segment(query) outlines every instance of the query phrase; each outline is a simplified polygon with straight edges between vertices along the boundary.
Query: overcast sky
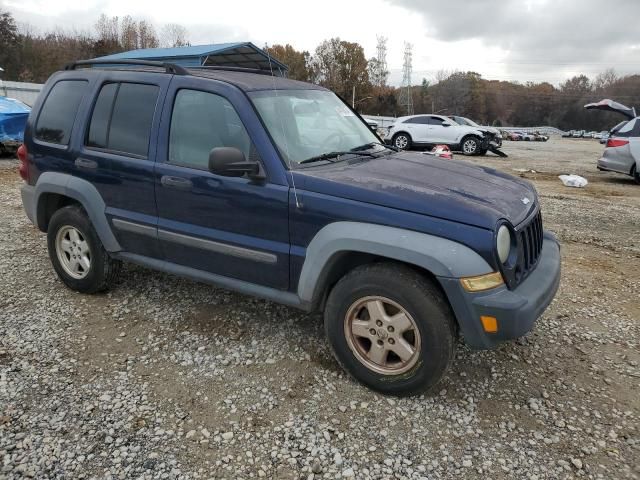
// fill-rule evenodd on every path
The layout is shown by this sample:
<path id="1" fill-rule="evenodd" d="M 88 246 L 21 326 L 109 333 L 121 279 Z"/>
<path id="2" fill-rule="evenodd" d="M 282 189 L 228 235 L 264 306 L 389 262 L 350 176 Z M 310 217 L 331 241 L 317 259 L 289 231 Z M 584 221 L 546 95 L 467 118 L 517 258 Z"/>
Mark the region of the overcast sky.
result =
<path id="1" fill-rule="evenodd" d="M 11 12 L 20 24 L 29 24 L 39 32 L 56 27 L 93 32 L 93 25 L 100 14 L 146 18 L 158 26 L 174 21 L 187 27 L 191 44 L 216 43 L 248 40 L 263 48 L 264 44 L 289 43 L 299 49 L 313 51 L 322 40 L 336 36 L 362 45 L 368 58 L 376 53 L 376 34 L 388 37 L 387 63 L 391 72 L 391 83 L 399 84 L 402 78 L 403 49 L 405 40 L 413 44 L 413 84 L 419 83 L 423 77 L 433 81 L 438 70 L 471 70 L 481 73 L 483 78 L 558 83 L 579 72 L 592 77 L 608 68 L 614 68 L 619 74 L 640 73 L 640 0 L 443 0 L 323 0 L 319 2 L 300 0 L 244 0 L 236 2 L 225 0 L 185 0 L 166 2 L 152 0 L 0 0 L 0 7 Z"/>

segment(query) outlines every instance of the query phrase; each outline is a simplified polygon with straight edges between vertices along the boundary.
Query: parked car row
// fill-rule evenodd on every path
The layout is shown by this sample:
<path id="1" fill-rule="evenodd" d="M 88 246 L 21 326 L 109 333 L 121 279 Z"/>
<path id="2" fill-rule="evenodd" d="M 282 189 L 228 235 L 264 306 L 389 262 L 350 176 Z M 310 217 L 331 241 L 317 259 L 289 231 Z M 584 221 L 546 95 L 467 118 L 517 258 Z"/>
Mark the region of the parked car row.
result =
<path id="1" fill-rule="evenodd" d="M 609 133 L 607 131 L 595 132 L 597 131 L 575 130 L 570 130 L 561 135 L 564 138 L 589 138 L 602 140 L 604 137 L 606 142 L 606 137 Z"/>
<path id="2" fill-rule="evenodd" d="M 506 139 L 512 141 L 546 141 L 550 138 L 546 135 L 544 135 L 537 131 L 532 133 L 528 132 L 516 131 L 504 131 L 503 136 Z"/>

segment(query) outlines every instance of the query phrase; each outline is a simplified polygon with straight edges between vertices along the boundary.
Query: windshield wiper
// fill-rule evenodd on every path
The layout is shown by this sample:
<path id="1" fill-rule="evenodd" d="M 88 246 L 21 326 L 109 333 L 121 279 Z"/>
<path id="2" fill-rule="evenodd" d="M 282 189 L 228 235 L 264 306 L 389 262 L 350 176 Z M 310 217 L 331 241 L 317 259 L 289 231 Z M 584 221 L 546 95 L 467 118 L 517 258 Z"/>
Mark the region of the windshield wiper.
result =
<path id="1" fill-rule="evenodd" d="M 373 146 L 379 145 L 391 150 L 396 151 L 398 151 L 395 147 L 378 142 L 371 142 L 351 149 L 351 152 L 356 152 L 369 149 L 375 147 Z"/>
<path id="2" fill-rule="evenodd" d="M 304 164 L 316 162 L 321 161 L 325 161 L 336 162 L 338 157 L 344 155 L 354 155 L 374 157 L 376 156 L 371 152 L 357 151 L 349 150 L 351 151 L 337 151 L 325 153 L 320 155 L 308 158 L 299 162 L 299 164 Z"/>

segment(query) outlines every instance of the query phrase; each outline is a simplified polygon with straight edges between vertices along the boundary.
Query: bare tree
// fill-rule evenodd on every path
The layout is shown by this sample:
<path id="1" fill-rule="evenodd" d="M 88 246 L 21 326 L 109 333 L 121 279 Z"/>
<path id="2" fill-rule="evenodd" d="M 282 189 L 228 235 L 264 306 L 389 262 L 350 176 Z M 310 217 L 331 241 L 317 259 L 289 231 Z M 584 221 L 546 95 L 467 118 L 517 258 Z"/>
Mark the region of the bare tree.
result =
<path id="1" fill-rule="evenodd" d="M 170 23 L 163 26 L 160 32 L 160 46 L 165 47 L 180 47 L 189 45 L 187 29 L 182 25 L 174 23 Z"/>

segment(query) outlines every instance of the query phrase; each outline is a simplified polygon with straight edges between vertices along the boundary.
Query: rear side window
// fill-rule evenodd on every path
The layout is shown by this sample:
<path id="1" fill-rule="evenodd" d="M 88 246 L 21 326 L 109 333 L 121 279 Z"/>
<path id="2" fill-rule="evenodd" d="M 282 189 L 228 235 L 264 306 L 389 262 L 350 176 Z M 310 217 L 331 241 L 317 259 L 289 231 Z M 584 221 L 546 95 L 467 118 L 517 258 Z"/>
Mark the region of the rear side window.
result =
<path id="1" fill-rule="evenodd" d="M 640 121 L 638 121 L 638 118 L 634 118 L 622 126 L 615 132 L 615 136 L 624 137 L 633 137 L 640 136 Z"/>
<path id="2" fill-rule="evenodd" d="M 407 120 L 403 123 L 422 124 L 428 124 L 429 122 L 428 117 L 424 116 L 420 116 L 418 117 L 414 117 Z"/>
<path id="3" fill-rule="evenodd" d="M 154 85 L 126 83 L 111 83 L 103 86 L 96 101 L 92 116 L 87 139 L 87 146 L 125 153 L 147 158 L 151 128 L 160 88 Z"/>
<path id="4" fill-rule="evenodd" d="M 49 93 L 43 105 L 37 120 L 35 130 L 35 138 L 42 141 L 62 145 L 68 145 L 75 118 L 81 101 L 87 89 L 88 82 L 83 80 L 64 80 L 56 83 Z"/>

